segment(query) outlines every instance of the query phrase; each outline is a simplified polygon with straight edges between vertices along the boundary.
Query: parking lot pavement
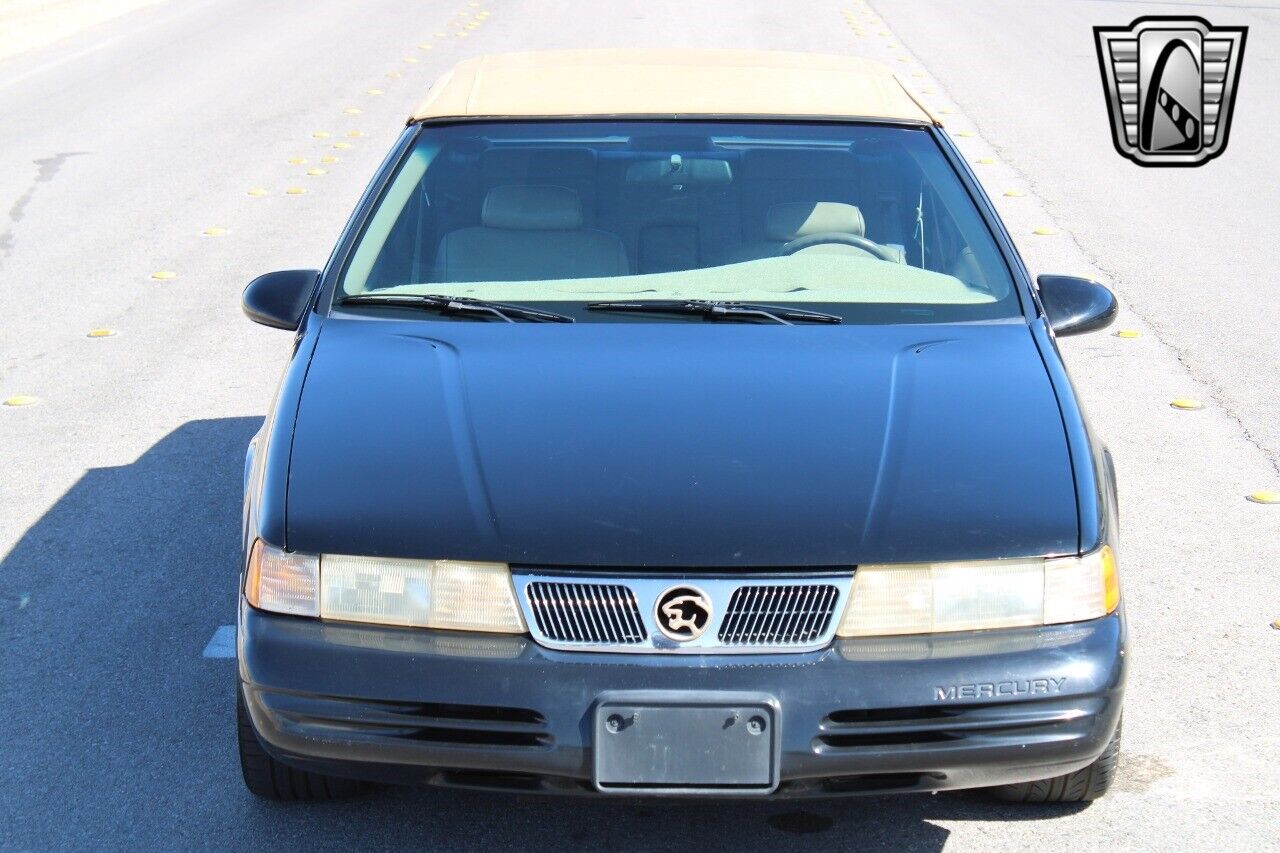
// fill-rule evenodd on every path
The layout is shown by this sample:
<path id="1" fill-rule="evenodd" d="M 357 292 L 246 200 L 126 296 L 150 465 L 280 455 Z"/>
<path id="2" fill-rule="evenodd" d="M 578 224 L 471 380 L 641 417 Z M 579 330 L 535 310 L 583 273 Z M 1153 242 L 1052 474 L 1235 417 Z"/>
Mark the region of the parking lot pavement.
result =
<path id="1" fill-rule="evenodd" d="M 1280 488 L 1277 317 L 1274 166 L 1266 122 L 1278 96 L 1274 67 L 1280 12 L 1264 4 L 1215 6 L 1097 2 L 944 4 L 890 0 L 789 3 L 650 0 L 515 2 L 169 0 L 0 63 L 0 399 L 25 403 L 0 408 L 0 662 L 8 678 L 0 697 L 0 845 L 8 849 L 298 847 L 553 849 L 590 847 L 832 849 L 1250 849 L 1280 846 L 1280 632 L 1268 626 L 1280 616 L 1280 507 L 1247 502 L 1248 492 Z M 573 801 L 449 791 L 386 789 L 349 803 L 287 807 L 254 801 L 239 783 L 233 735 L 233 668 L 220 627 L 233 622 L 243 447 L 258 426 L 286 357 L 290 336 L 252 326 L 239 315 L 238 290 L 259 271 L 322 264 L 348 212 L 429 81 L 459 58 L 476 52 L 585 45 L 754 47 L 862 54 L 888 61 L 944 120 L 997 204 L 1033 271 L 1094 275 L 1116 288 L 1124 307 L 1117 327 L 1137 336 L 1096 335 L 1063 342 L 1075 381 L 1119 468 L 1125 600 L 1134 635 L 1121 773 L 1112 795 L 1090 807 L 1016 808 L 967 794 L 792 803 Z M 1202 170 L 1142 170 L 1119 158 L 1107 137 L 1090 27 L 1181 9 L 1252 28 L 1230 151 Z M 1202 401 L 1198 410 L 1172 408 L 1175 397 Z"/>

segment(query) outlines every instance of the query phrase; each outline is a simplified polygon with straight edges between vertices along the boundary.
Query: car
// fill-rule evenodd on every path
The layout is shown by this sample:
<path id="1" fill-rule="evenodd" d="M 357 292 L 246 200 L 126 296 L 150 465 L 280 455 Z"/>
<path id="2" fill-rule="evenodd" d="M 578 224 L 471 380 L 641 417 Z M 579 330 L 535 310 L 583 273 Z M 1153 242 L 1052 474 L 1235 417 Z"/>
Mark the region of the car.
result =
<path id="1" fill-rule="evenodd" d="M 884 66 L 853 57 L 746 51 L 585 50 L 490 55 L 462 61 L 429 92 L 367 189 L 324 269 L 267 273 L 245 288 L 242 307 L 255 322 L 295 332 L 291 360 L 246 461 L 238 627 L 238 741 L 245 785 L 258 796 L 285 800 L 338 797 L 379 782 L 602 796 L 795 797 L 980 788 L 1024 802 L 1087 801 L 1103 795 L 1117 771 L 1127 636 L 1117 568 L 1117 502 L 1112 460 L 1084 416 L 1055 339 L 1107 326 L 1118 308 L 1109 289 L 1080 277 L 1029 274 L 996 210 L 941 125 Z"/>

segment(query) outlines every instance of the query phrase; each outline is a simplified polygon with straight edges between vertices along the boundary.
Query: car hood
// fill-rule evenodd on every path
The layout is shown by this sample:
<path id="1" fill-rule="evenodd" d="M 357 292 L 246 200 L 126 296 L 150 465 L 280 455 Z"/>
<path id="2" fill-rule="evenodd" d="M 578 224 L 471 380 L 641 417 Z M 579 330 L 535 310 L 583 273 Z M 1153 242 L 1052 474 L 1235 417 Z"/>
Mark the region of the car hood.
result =
<path id="1" fill-rule="evenodd" d="M 298 551 L 486 560 L 535 565 L 686 568 L 823 566 L 1072 553 L 1078 544 L 1076 495 L 1059 408 L 1037 348 L 1025 323 L 824 327 L 677 322 L 518 324 L 331 317 L 324 321 L 297 411 L 286 504 L 287 546 Z"/>

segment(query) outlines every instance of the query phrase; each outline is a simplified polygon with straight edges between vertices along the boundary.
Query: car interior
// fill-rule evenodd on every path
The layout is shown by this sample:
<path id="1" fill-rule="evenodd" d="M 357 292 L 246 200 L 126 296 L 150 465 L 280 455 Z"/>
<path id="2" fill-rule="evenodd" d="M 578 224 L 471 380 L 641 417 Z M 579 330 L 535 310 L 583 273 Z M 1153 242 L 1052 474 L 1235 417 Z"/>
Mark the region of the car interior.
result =
<path id="1" fill-rule="evenodd" d="M 416 282 L 523 281 L 645 275 L 706 268 L 804 252 L 852 255 L 944 273 L 982 291 L 989 286 L 972 248 L 915 160 L 901 148 L 872 139 L 804 142 L 667 134 L 537 139 L 466 134 L 459 126 L 439 140 L 369 267 L 365 290 Z"/>

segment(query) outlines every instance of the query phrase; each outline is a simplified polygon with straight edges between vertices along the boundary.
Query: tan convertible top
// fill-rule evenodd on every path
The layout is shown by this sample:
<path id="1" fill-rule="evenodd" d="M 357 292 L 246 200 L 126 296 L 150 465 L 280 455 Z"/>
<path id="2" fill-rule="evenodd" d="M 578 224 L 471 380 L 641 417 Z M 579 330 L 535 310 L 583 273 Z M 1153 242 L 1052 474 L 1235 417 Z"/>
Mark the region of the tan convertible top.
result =
<path id="1" fill-rule="evenodd" d="M 881 119 L 938 123 L 884 64 L 848 56 L 766 51 L 607 49 L 527 52 L 485 55 L 462 61 L 436 82 L 426 100 L 414 112 L 410 121 L 473 117 L 614 116 L 790 116 Z"/>

